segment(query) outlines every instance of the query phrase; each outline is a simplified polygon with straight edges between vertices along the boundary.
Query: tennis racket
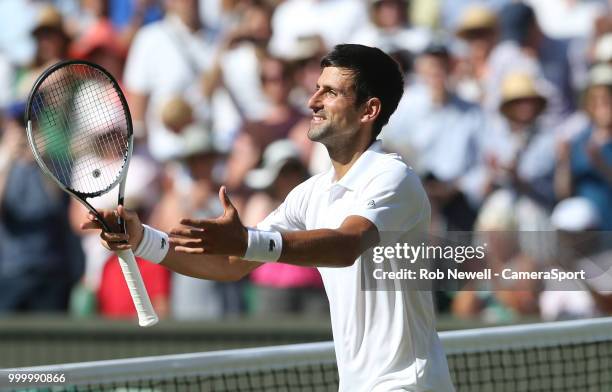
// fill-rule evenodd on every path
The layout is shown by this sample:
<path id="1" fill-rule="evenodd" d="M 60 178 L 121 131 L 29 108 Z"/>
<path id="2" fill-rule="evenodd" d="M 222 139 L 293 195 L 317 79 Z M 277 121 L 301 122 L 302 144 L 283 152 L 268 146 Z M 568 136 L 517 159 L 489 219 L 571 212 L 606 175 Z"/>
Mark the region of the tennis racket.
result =
<path id="1" fill-rule="evenodd" d="M 47 68 L 35 82 L 27 102 L 26 117 L 28 141 L 37 162 L 43 172 L 57 183 L 61 188 L 79 201 L 99 220 L 105 231 L 112 232 L 111 227 L 87 200 L 109 192 L 118 185 L 118 205 L 123 205 L 126 176 L 132 152 L 133 134 L 131 118 L 126 100 L 116 80 L 103 68 L 95 64 L 83 61 L 64 61 Z M 137 312 L 140 326 L 147 327 L 157 323 L 158 318 L 152 306 L 132 251 L 128 250 L 116 252 Z M 125 222 L 118 217 L 119 226 L 125 234 Z"/>

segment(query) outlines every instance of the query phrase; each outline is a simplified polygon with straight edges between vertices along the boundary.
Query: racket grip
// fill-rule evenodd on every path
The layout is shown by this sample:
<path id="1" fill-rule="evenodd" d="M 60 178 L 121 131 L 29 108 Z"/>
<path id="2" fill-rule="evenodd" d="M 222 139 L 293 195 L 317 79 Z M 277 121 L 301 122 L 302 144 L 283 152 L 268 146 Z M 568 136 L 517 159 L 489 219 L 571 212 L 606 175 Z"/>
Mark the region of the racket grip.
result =
<path id="1" fill-rule="evenodd" d="M 158 321 L 158 317 L 154 310 L 145 287 L 132 250 L 125 250 L 116 252 L 125 279 L 138 315 L 139 323 L 140 327 L 147 327 L 155 325 Z"/>

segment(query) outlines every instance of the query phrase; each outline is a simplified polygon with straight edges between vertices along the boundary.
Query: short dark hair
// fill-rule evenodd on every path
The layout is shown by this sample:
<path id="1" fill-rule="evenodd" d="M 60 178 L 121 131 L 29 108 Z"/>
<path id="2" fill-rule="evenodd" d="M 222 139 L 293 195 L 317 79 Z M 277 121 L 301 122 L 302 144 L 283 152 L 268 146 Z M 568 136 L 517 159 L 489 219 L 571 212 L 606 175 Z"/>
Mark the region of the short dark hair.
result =
<path id="1" fill-rule="evenodd" d="M 403 93 L 404 85 L 403 76 L 398 63 L 380 49 L 356 44 L 342 44 L 334 47 L 332 51 L 323 57 L 320 64 L 322 68 L 331 67 L 345 68 L 353 72 L 354 85 L 356 96 L 356 104 L 360 105 L 369 99 L 375 97 L 379 98 L 381 102 L 381 111 L 374 123 L 372 139 L 376 138 L 397 107 Z"/>

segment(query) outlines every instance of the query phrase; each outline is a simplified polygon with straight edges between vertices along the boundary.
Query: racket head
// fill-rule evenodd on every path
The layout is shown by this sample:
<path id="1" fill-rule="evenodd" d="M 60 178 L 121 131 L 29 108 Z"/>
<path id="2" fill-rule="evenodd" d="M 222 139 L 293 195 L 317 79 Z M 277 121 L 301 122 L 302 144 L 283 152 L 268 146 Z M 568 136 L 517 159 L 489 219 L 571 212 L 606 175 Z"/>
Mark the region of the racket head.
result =
<path id="1" fill-rule="evenodd" d="M 35 82 L 28 98 L 25 116 L 28 140 L 36 160 L 43 171 L 57 182 L 60 187 L 82 200 L 101 195 L 111 190 L 125 178 L 132 151 L 133 135 L 132 122 L 127 102 L 117 82 L 109 72 L 96 64 L 84 61 L 69 60 L 57 63 L 45 70 Z"/>

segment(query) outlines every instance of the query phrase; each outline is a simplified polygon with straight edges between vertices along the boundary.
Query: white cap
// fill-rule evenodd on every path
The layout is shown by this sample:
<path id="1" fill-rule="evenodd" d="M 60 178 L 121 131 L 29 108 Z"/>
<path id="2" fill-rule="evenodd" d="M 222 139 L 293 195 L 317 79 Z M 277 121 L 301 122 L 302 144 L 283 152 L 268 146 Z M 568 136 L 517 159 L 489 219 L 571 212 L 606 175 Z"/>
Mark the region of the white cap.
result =
<path id="1" fill-rule="evenodd" d="M 211 133 L 207 128 L 197 123 L 192 123 L 184 128 L 180 134 L 181 149 L 177 153 L 170 157 L 170 159 L 184 159 L 195 155 L 218 152 L 216 151 Z"/>
<path id="2" fill-rule="evenodd" d="M 285 139 L 277 141 L 269 145 L 264 152 L 263 157 L 263 163 L 261 168 L 252 170 L 248 173 L 245 179 L 246 185 L 254 189 L 263 189 L 267 188 L 273 184 L 283 166 L 289 161 L 300 159 L 300 152 L 294 142 Z"/>
<path id="3" fill-rule="evenodd" d="M 612 65 L 605 63 L 594 65 L 589 72 L 589 78 L 588 82 L 589 86 L 612 86 Z"/>
<path id="4" fill-rule="evenodd" d="M 607 62 L 612 60 L 612 33 L 607 33 L 602 36 L 597 40 L 594 51 L 595 62 Z"/>
<path id="5" fill-rule="evenodd" d="M 557 204 L 553 211 L 551 218 L 551 222 L 556 229 L 573 232 L 599 228 L 601 220 L 597 209 L 592 202 L 585 198 L 579 197 L 573 197 L 564 200 Z"/>

